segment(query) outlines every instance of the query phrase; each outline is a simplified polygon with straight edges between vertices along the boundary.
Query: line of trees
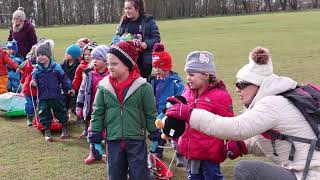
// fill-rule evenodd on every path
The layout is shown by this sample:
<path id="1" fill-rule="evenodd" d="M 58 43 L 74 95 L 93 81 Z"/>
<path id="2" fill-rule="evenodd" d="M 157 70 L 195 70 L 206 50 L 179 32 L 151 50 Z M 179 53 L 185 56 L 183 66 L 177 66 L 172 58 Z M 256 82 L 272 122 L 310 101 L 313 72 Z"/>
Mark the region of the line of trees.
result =
<path id="1" fill-rule="evenodd" d="M 20 6 L 24 7 L 28 19 L 32 20 L 37 25 L 44 26 L 58 24 L 88 24 L 97 23 L 118 22 L 123 8 L 124 0 L 0 0 L 0 25 L 9 25 L 11 20 L 12 13 Z M 313 8 L 319 8 L 319 0 L 145 0 L 146 4 L 146 9 L 148 13 L 153 15 L 158 19 L 164 19 L 190 17 L 198 17 L 218 15 L 224 15 L 245 13 L 266 12 L 278 11 L 295 10 Z"/>

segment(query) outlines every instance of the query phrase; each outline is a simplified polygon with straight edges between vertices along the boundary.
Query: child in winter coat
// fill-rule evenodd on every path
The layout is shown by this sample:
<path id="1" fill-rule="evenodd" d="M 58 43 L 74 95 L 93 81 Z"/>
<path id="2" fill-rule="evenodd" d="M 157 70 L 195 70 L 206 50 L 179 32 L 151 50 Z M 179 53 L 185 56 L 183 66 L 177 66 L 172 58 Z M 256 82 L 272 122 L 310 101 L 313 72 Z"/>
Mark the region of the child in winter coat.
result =
<path id="1" fill-rule="evenodd" d="M 107 54 L 109 47 L 105 45 L 99 45 L 91 52 L 94 67 L 93 70 L 87 69 L 84 72 L 83 76 L 84 76 L 79 92 L 77 99 L 77 103 L 76 112 L 78 116 L 84 118 L 84 129 L 79 138 L 86 138 L 87 136 L 91 118 L 91 114 L 93 110 L 93 103 L 99 82 L 106 76 L 108 75 L 107 62 Z M 96 159 L 93 154 L 91 149 L 89 157 L 83 161 L 87 164 L 93 163 Z"/>
<path id="2" fill-rule="evenodd" d="M 156 74 L 150 77 L 150 83 L 153 87 L 156 100 L 156 107 L 159 115 L 161 114 L 166 105 L 167 101 L 166 101 L 168 97 L 181 95 L 181 94 L 184 89 L 183 81 L 176 72 L 171 71 L 172 69 L 172 59 L 170 53 L 164 50 L 164 46 L 160 43 L 156 43 L 153 48 L 152 59 L 152 65 Z M 154 141 L 153 141 L 150 152 L 155 154 L 157 157 L 162 158 L 163 148 L 153 147 Z M 177 163 L 176 165 L 180 167 L 184 166 L 184 161 L 185 163 L 184 157 L 180 154 L 176 152 L 176 157 Z M 165 144 L 165 140 L 161 139 L 161 137 L 157 137 L 156 140 L 159 140 L 155 143 L 162 146 Z M 172 141 L 175 146 L 177 141 Z"/>
<path id="3" fill-rule="evenodd" d="M 49 42 L 45 42 L 37 44 L 35 51 L 37 58 L 37 64 L 34 69 L 32 73 L 32 81 L 29 83 L 33 86 L 37 86 L 39 93 L 39 115 L 40 123 L 44 126 L 45 130 L 45 141 L 52 141 L 51 133 L 50 129 L 52 122 L 53 117 L 51 112 L 53 112 L 55 116 L 62 125 L 63 127 L 61 137 L 61 139 L 68 138 L 69 136 L 67 129 L 67 124 L 68 118 L 67 111 L 62 100 L 61 90 L 67 91 L 69 95 L 74 94 L 74 92 L 72 89 L 71 82 L 64 71 L 60 65 L 55 63 L 51 51 L 51 47 Z"/>
<path id="4" fill-rule="evenodd" d="M 12 69 L 16 69 L 17 71 L 18 66 L 10 57 L 8 53 L 4 50 L 0 48 L 0 94 L 6 93 L 7 91 L 8 78 L 8 74 L 7 65 L 9 65 Z"/>
<path id="5" fill-rule="evenodd" d="M 63 70 L 71 81 L 71 83 L 74 79 L 76 70 L 80 64 L 80 60 L 79 59 L 81 55 L 81 51 L 80 46 L 76 44 L 71 44 L 66 50 L 65 54 L 65 58 L 61 64 L 61 66 L 63 69 Z M 75 96 L 71 96 L 64 92 L 64 95 L 67 112 L 70 108 L 73 114 L 75 114 L 76 103 L 77 93 Z M 79 121 L 79 118 L 76 120 Z"/>
<path id="6" fill-rule="evenodd" d="M 108 172 L 108 176 L 109 180 L 127 179 L 129 173 L 131 180 L 151 179 L 150 173 L 148 168 L 147 159 L 146 132 L 153 133 L 157 131 L 155 124 L 156 112 L 155 104 L 152 87 L 146 80 L 140 76 L 137 64 L 138 55 L 136 49 L 131 41 L 125 41 L 111 46 L 108 55 L 108 68 L 110 75 L 101 80 L 98 87 L 93 107 L 92 120 L 91 118 L 92 133 L 88 133 L 88 138 L 91 143 L 100 143 L 102 138 L 102 131 L 106 128 L 107 136 Z"/>
<path id="7" fill-rule="evenodd" d="M 8 79 L 7 90 L 8 92 L 12 92 L 19 93 L 21 90 L 20 83 L 21 77 L 19 72 L 16 72 L 16 70 L 11 68 L 12 67 L 8 67 Z M 23 61 L 23 59 L 17 54 L 18 52 L 18 46 L 16 41 L 14 40 L 12 41 L 8 41 L 6 46 L 8 54 L 9 54 L 11 59 L 15 61 L 16 64 L 20 65 Z"/>
<path id="8" fill-rule="evenodd" d="M 83 53 L 80 64 L 77 68 L 75 72 L 75 75 L 72 84 L 74 91 L 75 89 L 76 94 L 78 93 L 82 80 L 84 70 L 88 67 L 89 64 L 92 60 L 91 53 L 94 48 L 97 47 L 98 44 L 94 43 L 90 43 L 86 45 L 83 50 Z"/>
<path id="9" fill-rule="evenodd" d="M 214 112 L 222 116 L 233 116 L 232 101 L 231 97 L 222 81 L 216 79 L 216 69 L 213 60 L 213 55 L 206 51 L 196 51 L 188 54 L 184 71 L 187 73 L 187 83 L 188 85 L 182 94 L 186 98 L 188 106 L 194 108 L 199 108 L 204 109 L 210 112 Z M 190 126 L 186 123 L 186 129 L 182 136 L 179 138 L 178 145 L 179 152 L 183 154 L 188 161 L 187 165 L 188 179 L 223 180 L 223 175 L 220 169 L 220 163 L 226 159 L 227 153 L 224 140 L 219 139 L 205 134 L 190 128 Z"/>
<path id="10" fill-rule="evenodd" d="M 32 79 L 32 74 L 34 67 L 36 64 L 36 60 L 35 49 L 37 44 L 36 43 L 31 49 L 27 56 L 27 58 L 23 63 L 19 65 L 19 69 L 21 74 L 22 94 L 23 92 L 25 99 L 25 110 L 27 117 L 27 124 L 28 126 L 32 126 L 32 122 L 34 118 L 34 110 L 37 106 L 37 89 L 34 87 L 30 86 L 30 83 Z M 39 43 L 45 42 L 49 42 L 51 49 L 53 49 L 54 45 L 54 44 L 53 40 L 49 39 L 41 39 L 40 38 Z"/>

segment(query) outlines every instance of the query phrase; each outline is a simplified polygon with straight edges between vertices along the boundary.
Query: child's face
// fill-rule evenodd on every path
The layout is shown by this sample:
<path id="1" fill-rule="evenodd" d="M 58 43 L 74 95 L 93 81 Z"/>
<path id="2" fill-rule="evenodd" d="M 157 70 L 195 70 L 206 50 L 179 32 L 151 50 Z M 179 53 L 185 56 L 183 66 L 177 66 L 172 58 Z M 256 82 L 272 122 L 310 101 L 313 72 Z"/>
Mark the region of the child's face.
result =
<path id="1" fill-rule="evenodd" d="M 164 78 L 168 73 L 168 71 L 163 70 L 160 68 L 155 66 L 153 67 L 156 74 L 162 78 Z"/>
<path id="2" fill-rule="evenodd" d="M 93 59 L 92 61 L 95 68 L 99 70 L 103 70 L 102 69 L 107 67 L 108 65 L 108 63 L 103 60 L 97 59 Z"/>
<path id="3" fill-rule="evenodd" d="M 14 54 L 14 50 L 12 49 L 7 49 L 7 52 L 9 55 Z"/>
<path id="4" fill-rule="evenodd" d="M 68 60 L 72 60 L 73 59 L 71 55 L 66 53 L 65 55 L 65 59 Z"/>
<path id="5" fill-rule="evenodd" d="M 123 64 L 121 60 L 116 56 L 112 54 L 108 53 L 108 60 L 107 58 L 108 66 L 108 70 L 111 76 L 118 79 L 125 75 L 129 73 L 129 68 Z"/>
<path id="6" fill-rule="evenodd" d="M 134 6 L 134 2 L 129 0 L 130 1 L 125 1 L 124 10 L 124 12 L 127 17 L 127 18 L 135 20 L 136 19 L 139 17 L 139 9 L 136 9 Z"/>
<path id="7" fill-rule="evenodd" d="M 41 64 L 46 65 L 48 65 L 50 61 L 50 60 L 47 56 L 43 55 L 42 56 L 41 54 L 37 56 L 37 60 L 36 61 Z"/>
<path id="8" fill-rule="evenodd" d="M 85 61 L 86 59 L 87 62 L 91 62 L 92 58 L 91 57 L 91 51 L 89 50 L 85 50 L 83 56 Z"/>
<path id="9" fill-rule="evenodd" d="M 187 73 L 187 82 L 189 86 L 192 89 L 196 89 L 194 90 L 200 89 L 208 85 L 209 79 L 209 75 L 205 73 Z"/>

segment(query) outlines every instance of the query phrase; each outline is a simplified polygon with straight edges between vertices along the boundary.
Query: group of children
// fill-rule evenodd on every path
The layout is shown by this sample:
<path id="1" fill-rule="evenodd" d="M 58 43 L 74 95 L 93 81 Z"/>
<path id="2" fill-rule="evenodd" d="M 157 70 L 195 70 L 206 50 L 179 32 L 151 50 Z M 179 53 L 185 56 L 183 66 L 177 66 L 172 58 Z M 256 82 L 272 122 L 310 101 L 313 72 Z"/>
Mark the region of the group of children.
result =
<path id="1" fill-rule="evenodd" d="M 84 129 L 79 138 L 87 138 L 90 144 L 90 153 L 84 162 L 88 164 L 101 159 L 101 142 L 104 138 L 107 143 L 108 178 L 113 179 L 126 179 L 128 173 L 131 179 L 150 178 L 147 162 L 147 148 L 145 140 L 147 136 L 157 145 L 151 148 L 150 152 L 161 158 L 164 150 L 158 146 L 163 146 L 166 142 L 160 138 L 160 132 L 155 125 L 156 116 L 164 110 L 167 97 L 182 95 L 186 98 L 188 106 L 194 108 L 201 108 L 222 116 L 233 116 L 232 100 L 223 82 L 217 79 L 213 56 L 210 52 L 202 51 L 194 51 L 187 56 L 184 70 L 187 74 L 187 86 L 184 87 L 183 81 L 178 74 L 172 71 L 172 58 L 169 52 L 165 50 L 163 44 L 158 43 L 153 46 L 152 63 L 155 74 L 147 80 L 141 77 L 137 64 L 138 54 L 134 45 L 131 41 L 122 41 L 109 47 L 90 42 L 86 37 L 66 49 L 65 59 L 61 64 L 57 64 L 52 54 L 53 41 L 46 39 L 41 40 L 34 46 L 24 62 L 18 66 L 5 51 L 0 50 L 0 81 L 1 89 L 7 75 L 3 70 L 7 64 L 14 70 L 21 73 L 22 92 L 25 96 L 26 100 L 25 108 L 27 116 L 27 124 L 31 127 L 37 100 L 39 103 L 39 116 L 40 122 L 45 128 L 45 141 L 52 141 L 50 126 L 54 115 L 63 126 L 61 138 L 69 138 L 67 125 L 68 119 L 68 108 L 84 123 Z M 188 179 L 223 179 L 219 164 L 227 158 L 227 149 L 223 140 L 205 134 L 190 128 L 187 124 L 185 133 L 178 139 L 170 140 L 176 150 L 177 166 L 181 167 L 187 165 Z"/>

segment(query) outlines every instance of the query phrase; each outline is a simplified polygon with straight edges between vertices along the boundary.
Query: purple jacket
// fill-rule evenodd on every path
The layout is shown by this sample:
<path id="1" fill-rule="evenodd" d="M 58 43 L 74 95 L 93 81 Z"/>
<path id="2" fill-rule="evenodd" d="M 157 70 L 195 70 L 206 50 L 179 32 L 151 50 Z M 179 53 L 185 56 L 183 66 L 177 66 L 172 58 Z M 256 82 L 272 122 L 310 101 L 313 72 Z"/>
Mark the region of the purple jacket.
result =
<path id="1" fill-rule="evenodd" d="M 8 41 L 12 41 L 14 38 L 17 42 L 18 46 L 18 54 L 24 57 L 25 58 L 27 54 L 28 54 L 33 45 L 35 45 L 37 42 L 37 38 L 34 27 L 33 26 L 28 20 L 25 20 L 24 23 L 23 27 L 20 31 L 16 32 L 13 32 L 13 30 L 11 26 L 10 33 L 8 39 Z"/>

